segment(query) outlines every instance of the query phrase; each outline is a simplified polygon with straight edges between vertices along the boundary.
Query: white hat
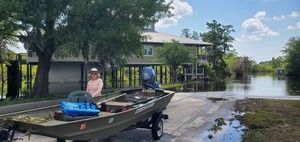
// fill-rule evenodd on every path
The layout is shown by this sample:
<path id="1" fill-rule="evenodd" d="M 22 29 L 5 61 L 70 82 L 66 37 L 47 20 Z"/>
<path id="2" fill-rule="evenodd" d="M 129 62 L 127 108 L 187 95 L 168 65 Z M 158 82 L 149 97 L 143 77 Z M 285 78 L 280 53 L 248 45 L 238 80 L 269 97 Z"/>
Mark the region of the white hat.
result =
<path id="1" fill-rule="evenodd" d="M 94 72 L 100 73 L 99 72 L 97 69 L 98 68 L 92 68 L 89 72 L 89 73 Z"/>

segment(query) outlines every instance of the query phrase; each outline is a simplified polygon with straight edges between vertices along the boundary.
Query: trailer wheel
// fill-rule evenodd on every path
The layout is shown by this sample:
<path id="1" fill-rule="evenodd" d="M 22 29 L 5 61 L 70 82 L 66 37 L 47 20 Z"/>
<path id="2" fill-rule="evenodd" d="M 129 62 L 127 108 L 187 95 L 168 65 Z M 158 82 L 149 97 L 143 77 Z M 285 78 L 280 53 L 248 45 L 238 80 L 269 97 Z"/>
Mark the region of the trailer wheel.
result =
<path id="1" fill-rule="evenodd" d="M 152 137 L 155 139 L 153 140 L 158 140 L 162 137 L 163 133 L 163 127 L 162 114 L 161 114 L 157 116 L 156 115 L 156 119 L 155 117 L 152 123 L 152 129 L 151 127 Z"/>

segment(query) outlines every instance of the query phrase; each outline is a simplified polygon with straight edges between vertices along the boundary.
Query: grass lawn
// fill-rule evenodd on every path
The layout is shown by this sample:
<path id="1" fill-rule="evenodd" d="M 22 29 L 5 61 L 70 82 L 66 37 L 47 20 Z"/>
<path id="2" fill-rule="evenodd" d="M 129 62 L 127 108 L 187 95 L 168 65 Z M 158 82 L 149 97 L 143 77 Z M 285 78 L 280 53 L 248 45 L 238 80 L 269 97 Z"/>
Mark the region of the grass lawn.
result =
<path id="1" fill-rule="evenodd" d="M 244 124 L 247 128 L 243 137 L 242 141 L 245 142 L 293 142 L 300 141 L 300 100 L 277 100 L 255 99 L 248 99 L 242 100 L 237 101 L 235 107 L 237 111 L 246 112 L 246 114 L 237 118 Z"/>

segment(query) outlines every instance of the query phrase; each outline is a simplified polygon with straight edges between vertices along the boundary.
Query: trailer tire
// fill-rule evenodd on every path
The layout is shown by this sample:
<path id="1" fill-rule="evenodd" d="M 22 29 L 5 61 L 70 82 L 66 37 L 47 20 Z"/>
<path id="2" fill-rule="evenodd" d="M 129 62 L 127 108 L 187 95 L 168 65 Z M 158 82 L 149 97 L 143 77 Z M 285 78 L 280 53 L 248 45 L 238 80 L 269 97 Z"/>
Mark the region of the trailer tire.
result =
<path id="1" fill-rule="evenodd" d="M 162 137 L 163 133 L 163 127 L 162 114 L 160 114 L 154 117 L 157 117 L 153 119 L 152 124 L 151 130 L 153 139 L 156 140 L 158 140 Z"/>

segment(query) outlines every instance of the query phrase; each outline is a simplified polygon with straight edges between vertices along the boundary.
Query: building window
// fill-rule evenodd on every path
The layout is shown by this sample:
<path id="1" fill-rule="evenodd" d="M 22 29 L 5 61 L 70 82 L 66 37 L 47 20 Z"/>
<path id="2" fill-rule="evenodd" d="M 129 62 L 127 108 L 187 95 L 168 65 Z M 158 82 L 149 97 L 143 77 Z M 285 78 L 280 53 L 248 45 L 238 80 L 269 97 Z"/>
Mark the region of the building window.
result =
<path id="1" fill-rule="evenodd" d="M 144 45 L 144 55 L 147 56 L 153 56 L 153 46 L 151 45 Z"/>

